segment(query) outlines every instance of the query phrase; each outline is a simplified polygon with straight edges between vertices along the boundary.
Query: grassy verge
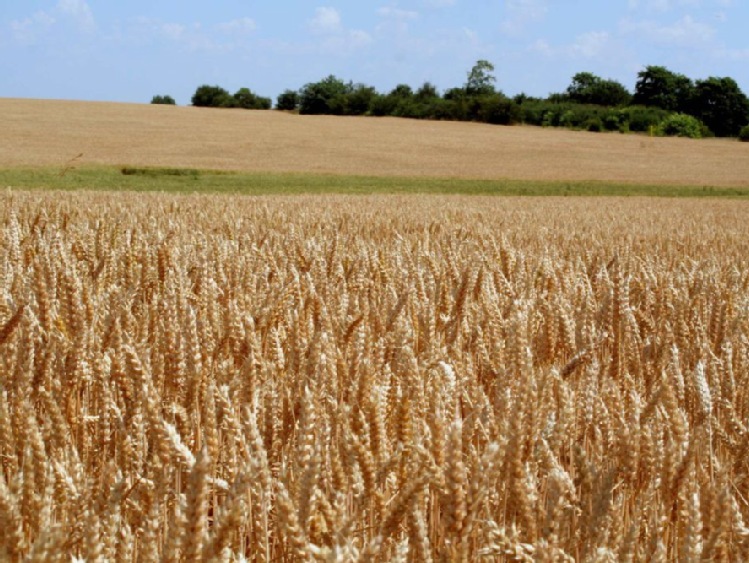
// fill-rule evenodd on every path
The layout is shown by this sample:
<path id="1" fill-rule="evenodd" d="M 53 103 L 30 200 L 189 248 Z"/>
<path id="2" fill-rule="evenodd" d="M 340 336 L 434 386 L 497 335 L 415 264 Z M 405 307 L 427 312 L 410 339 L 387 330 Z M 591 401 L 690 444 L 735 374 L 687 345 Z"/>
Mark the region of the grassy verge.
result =
<path id="1" fill-rule="evenodd" d="M 583 182 L 513 180 L 508 179 L 488 180 L 453 178 L 389 177 L 290 173 L 226 172 L 190 169 L 122 167 L 81 167 L 72 169 L 46 168 L 20 168 L 0 169 L 0 187 L 22 189 L 159 191 L 177 193 L 231 193 L 251 195 L 317 193 L 339 193 L 362 194 L 385 193 L 402 194 L 406 193 L 488 195 L 571 196 L 651 196 L 674 197 L 720 197 L 749 198 L 749 186 L 733 188 L 704 186 L 648 185 L 587 181 Z"/>

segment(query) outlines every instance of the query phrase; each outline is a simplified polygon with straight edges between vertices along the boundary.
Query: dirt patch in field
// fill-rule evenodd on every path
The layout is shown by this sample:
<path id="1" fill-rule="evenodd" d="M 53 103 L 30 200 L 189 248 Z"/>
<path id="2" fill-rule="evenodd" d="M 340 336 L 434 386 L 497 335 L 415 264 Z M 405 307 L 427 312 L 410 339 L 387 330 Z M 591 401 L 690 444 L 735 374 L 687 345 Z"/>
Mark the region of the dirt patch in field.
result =
<path id="1" fill-rule="evenodd" d="M 274 111 L 225 110 L 151 105 L 34 100 L 0 99 L 0 167 L 61 165 L 83 152 L 80 163 L 218 169 L 222 170 L 310 172 L 391 176 L 423 176 L 577 181 L 592 180 L 635 183 L 728 186 L 749 186 L 749 145 L 726 139 L 693 140 L 593 133 L 520 126 L 504 127 L 473 123 L 436 122 L 389 118 L 301 116 Z"/>

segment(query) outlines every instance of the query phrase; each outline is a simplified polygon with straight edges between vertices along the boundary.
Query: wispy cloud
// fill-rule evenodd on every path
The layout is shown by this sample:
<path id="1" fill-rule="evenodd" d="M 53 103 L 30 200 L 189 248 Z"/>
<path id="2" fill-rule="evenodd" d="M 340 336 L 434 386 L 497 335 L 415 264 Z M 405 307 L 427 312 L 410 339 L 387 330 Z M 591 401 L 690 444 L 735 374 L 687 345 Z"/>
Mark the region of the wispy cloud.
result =
<path id="1" fill-rule="evenodd" d="M 49 28 L 53 26 L 56 20 L 49 12 L 39 11 L 31 16 L 18 20 L 14 20 L 10 22 L 10 27 L 13 38 L 18 42 L 26 45 L 34 43 L 39 36 L 44 34 Z"/>
<path id="2" fill-rule="evenodd" d="M 625 19 L 620 24 L 620 29 L 623 34 L 636 36 L 641 40 L 645 40 L 650 43 L 673 47 L 694 47 L 710 41 L 715 36 L 715 30 L 711 25 L 695 20 L 692 16 L 686 15 L 671 24 L 664 24 L 651 20 L 636 21 Z"/>
<path id="3" fill-rule="evenodd" d="M 435 9 L 445 8 L 456 5 L 456 0 L 422 0 L 421 4 L 428 8 Z"/>
<path id="4" fill-rule="evenodd" d="M 70 17 L 75 21 L 81 30 L 88 31 L 93 31 L 96 27 L 95 20 L 91 9 L 85 0 L 59 0 L 56 8 L 60 13 Z"/>
<path id="5" fill-rule="evenodd" d="M 535 41 L 531 46 L 530 50 L 539 54 L 552 58 L 585 59 L 592 59 L 604 56 L 610 46 L 611 36 L 607 31 L 591 31 L 577 36 L 572 43 L 557 45 L 553 45 L 542 39 Z"/>
<path id="6" fill-rule="evenodd" d="M 308 25 L 311 30 L 316 33 L 323 34 L 336 33 L 342 30 L 341 15 L 334 7 L 318 7 L 315 11 L 315 16 L 308 21 Z"/>
<path id="7" fill-rule="evenodd" d="M 542 21 L 545 18 L 548 11 L 548 4 L 547 0 L 507 0 L 506 5 L 506 11 L 507 15 L 500 23 L 500 30 L 507 35 L 518 35 L 522 33 L 529 24 Z"/>
<path id="8" fill-rule="evenodd" d="M 698 7 L 702 2 L 702 0 L 629 0 L 628 4 L 631 10 L 643 10 L 653 12 L 667 12 L 674 9 L 685 7 Z"/>
<path id="9" fill-rule="evenodd" d="M 419 16 L 418 12 L 409 10 L 405 10 L 389 6 L 385 6 L 378 9 L 377 12 L 378 15 L 385 18 L 389 18 L 399 20 L 416 20 Z"/>
<path id="10" fill-rule="evenodd" d="M 340 13 L 334 7 L 317 7 L 314 16 L 306 22 L 308 27 L 314 35 L 321 36 L 315 47 L 329 54 L 344 54 L 353 49 L 358 49 L 372 43 L 372 37 L 368 32 L 358 29 L 349 29 L 345 27 Z"/>
<path id="11" fill-rule="evenodd" d="M 257 27 L 255 20 L 248 17 L 244 17 L 225 22 L 223 22 L 216 25 L 216 29 L 221 32 L 229 34 L 246 35 L 255 31 Z"/>
<path id="12" fill-rule="evenodd" d="M 10 21 L 10 27 L 11 35 L 16 42 L 26 45 L 34 44 L 48 33 L 50 29 L 59 24 L 71 21 L 81 32 L 89 33 L 96 30 L 96 23 L 92 10 L 85 0 L 60 0 L 51 10 L 40 10 L 27 17 Z"/>

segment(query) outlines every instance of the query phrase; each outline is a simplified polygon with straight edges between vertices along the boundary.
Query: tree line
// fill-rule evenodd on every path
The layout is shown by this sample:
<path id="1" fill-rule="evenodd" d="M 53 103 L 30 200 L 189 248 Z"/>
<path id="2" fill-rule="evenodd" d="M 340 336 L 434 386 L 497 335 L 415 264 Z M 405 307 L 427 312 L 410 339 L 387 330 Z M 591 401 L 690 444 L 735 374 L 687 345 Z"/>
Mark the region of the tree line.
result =
<path id="1" fill-rule="evenodd" d="M 732 77 L 716 77 L 694 80 L 661 66 L 649 66 L 640 71 L 633 94 L 622 83 L 587 72 L 576 73 L 565 91 L 540 98 L 519 94 L 511 98 L 495 88 L 494 66 L 486 60 L 479 60 L 468 73 L 465 84 L 441 92 L 429 81 L 416 89 L 401 83 L 385 94 L 366 84 L 347 82 L 333 75 L 305 85 L 297 90 L 287 89 L 277 97 L 275 107 L 280 110 L 297 111 L 301 114 L 394 116 L 420 119 L 474 121 L 503 125 L 523 124 L 564 127 L 593 131 L 642 131 L 663 135 L 686 136 L 696 138 L 710 136 L 749 138 L 749 100 Z M 256 95 L 246 87 L 233 94 L 217 86 L 201 85 L 192 97 L 192 105 L 203 107 L 236 107 L 248 109 L 271 109 L 271 99 Z M 169 96 L 155 96 L 151 103 L 175 103 Z"/>

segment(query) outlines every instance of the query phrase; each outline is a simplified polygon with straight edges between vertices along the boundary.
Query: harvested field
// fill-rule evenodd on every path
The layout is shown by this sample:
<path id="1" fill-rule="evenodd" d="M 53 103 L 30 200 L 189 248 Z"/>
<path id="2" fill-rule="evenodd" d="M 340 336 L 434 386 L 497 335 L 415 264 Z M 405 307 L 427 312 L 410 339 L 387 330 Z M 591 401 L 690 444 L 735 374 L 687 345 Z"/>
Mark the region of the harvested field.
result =
<path id="1" fill-rule="evenodd" d="M 0 199 L 0 559 L 58 561 L 85 560 L 362 561 L 650 561 L 749 560 L 749 203 L 693 200 L 556 198 L 342 197 L 255 198 L 7 191 Z"/>
<path id="2" fill-rule="evenodd" d="M 749 145 L 729 140 L 694 140 L 580 132 L 529 127 L 502 127 L 471 123 L 429 122 L 391 118 L 300 116 L 283 113 L 124 104 L 0 99 L 0 167 L 35 166 L 61 166 L 82 152 L 81 165 L 102 164 L 252 171 L 329 173 L 351 175 L 449 177 L 554 181 L 576 181 L 595 180 L 604 182 L 735 187 L 749 185 Z"/>

